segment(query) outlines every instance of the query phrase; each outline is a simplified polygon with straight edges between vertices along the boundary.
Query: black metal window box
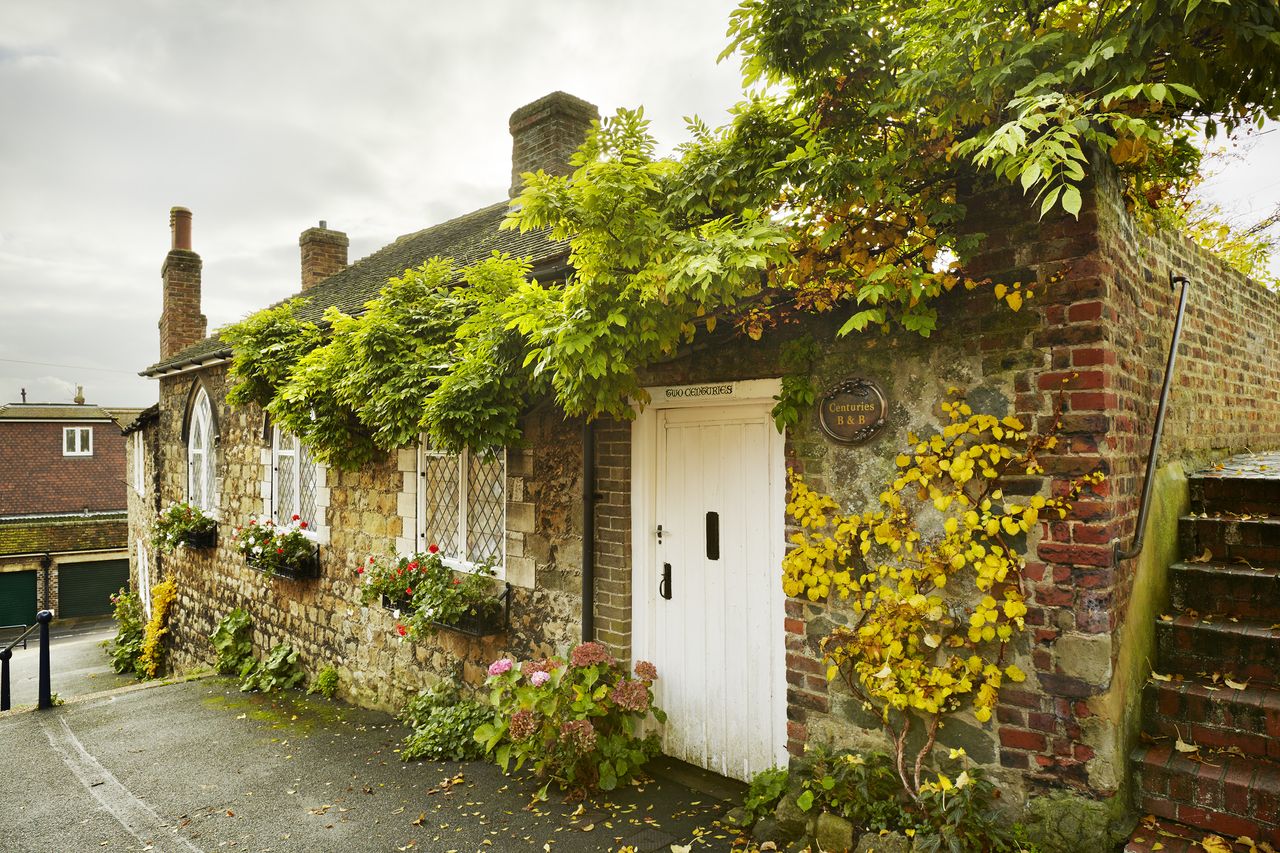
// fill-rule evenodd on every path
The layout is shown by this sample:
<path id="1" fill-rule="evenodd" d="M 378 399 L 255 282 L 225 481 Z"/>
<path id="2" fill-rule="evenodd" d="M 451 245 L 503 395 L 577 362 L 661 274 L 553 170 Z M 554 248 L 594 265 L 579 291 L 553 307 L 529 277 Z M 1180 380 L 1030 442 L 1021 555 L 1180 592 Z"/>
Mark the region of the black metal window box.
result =
<path id="1" fill-rule="evenodd" d="M 207 530 L 201 531 L 192 530 L 184 532 L 179 539 L 180 544 L 191 549 L 209 549 L 216 546 L 218 537 L 216 526 Z"/>
<path id="2" fill-rule="evenodd" d="M 432 626 L 476 637 L 491 636 L 504 633 L 508 630 L 511 592 L 511 583 L 505 583 L 503 591 L 495 597 L 480 603 L 452 622 L 429 620 Z M 382 606 L 389 611 L 410 612 L 411 601 L 405 597 L 395 601 L 384 595 L 382 599 Z"/>
<path id="3" fill-rule="evenodd" d="M 272 560 L 265 560 L 261 557 L 246 557 L 246 561 L 249 567 L 266 575 L 286 578 L 293 580 L 310 579 L 319 577 L 320 572 L 319 559 L 319 545 L 314 545 L 310 554 L 303 557 L 295 563 L 278 563 Z"/>

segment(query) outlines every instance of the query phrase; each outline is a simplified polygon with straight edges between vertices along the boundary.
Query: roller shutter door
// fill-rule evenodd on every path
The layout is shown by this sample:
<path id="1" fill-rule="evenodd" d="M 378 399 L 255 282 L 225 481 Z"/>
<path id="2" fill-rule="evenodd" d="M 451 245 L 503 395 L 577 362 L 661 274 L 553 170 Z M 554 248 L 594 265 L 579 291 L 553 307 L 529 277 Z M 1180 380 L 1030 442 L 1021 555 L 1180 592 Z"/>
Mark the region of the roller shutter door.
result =
<path id="1" fill-rule="evenodd" d="M 28 625 L 34 623 L 37 603 L 35 571 L 0 572 L 0 625 Z"/>
<path id="2" fill-rule="evenodd" d="M 60 564 L 58 568 L 59 585 L 58 608 L 57 617 L 68 618 L 108 614 L 112 612 L 110 596 L 123 587 L 129 587 L 129 561 L 126 559 L 80 563 Z"/>

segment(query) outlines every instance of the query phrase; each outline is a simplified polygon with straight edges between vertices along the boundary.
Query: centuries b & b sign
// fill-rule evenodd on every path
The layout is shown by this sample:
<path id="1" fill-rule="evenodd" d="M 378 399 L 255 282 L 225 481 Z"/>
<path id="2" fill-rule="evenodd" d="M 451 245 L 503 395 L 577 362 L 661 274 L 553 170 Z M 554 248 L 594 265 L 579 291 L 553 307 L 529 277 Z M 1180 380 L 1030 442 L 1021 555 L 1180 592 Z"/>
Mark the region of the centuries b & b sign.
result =
<path id="1" fill-rule="evenodd" d="M 852 444 L 864 442 L 876 434 L 885 425 L 887 405 L 884 395 L 870 379 L 855 378 L 847 380 L 831 388 L 821 399 L 819 410 L 819 422 L 824 433 L 835 441 Z"/>

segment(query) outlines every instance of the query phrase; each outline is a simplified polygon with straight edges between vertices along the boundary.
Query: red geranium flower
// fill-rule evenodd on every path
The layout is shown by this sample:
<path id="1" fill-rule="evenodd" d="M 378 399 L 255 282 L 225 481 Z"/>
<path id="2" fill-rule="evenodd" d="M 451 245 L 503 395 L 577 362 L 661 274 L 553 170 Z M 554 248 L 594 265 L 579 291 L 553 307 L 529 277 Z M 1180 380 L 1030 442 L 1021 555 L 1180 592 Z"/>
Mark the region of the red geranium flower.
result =
<path id="1" fill-rule="evenodd" d="M 438 546 L 433 543 L 428 546 L 428 551 L 433 554 L 437 553 L 439 550 Z"/>
<path id="2" fill-rule="evenodd" d="M 283 553 L 283 549 L 282 547 L 278 547 L 277 550 L 277 554 L 281 554 Z"/>
<path id="3" fill-rule="evenodd" d="M 396 630 L 399 636 L 403 637 L 407 634 L 407 630 L 403 624 L 397 623 Z"/>
<path id="4" fill-rule="evenodd" d="M 291 515 L 291 520 L 297 521 L 300 519 L 300 515 L 296 514 Z"/>
<path id="5" fill-rule="evenodd" d="M 300 529 L 306 529 L 308 525 L 307 526 L 307 522 L 304 521 L 299 523 L 301 524 L 299 525 Z"/>
<path id="6" fill-rule="evenodd" d="M 408 596 L 412 596 L 413 592 L 412 588 L 408 587 L 407 589 L 406 587 L 405 594 Z"/>
<path id="7" fill-rule="evenodd" d="M 356 571 L 358 575 L 363 574 L 365 570 L 363 566 L 359 566 Z"/>

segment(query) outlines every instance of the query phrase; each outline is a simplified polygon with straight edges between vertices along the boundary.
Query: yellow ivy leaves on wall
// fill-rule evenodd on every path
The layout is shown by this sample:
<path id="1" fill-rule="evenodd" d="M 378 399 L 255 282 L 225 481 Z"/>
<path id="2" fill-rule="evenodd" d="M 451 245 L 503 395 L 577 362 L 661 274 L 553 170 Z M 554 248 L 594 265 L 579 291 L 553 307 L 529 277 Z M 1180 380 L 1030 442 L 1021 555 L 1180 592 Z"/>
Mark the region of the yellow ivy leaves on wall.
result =
<path id="1" fill-rule="evenodd" d="M 165 653 L 163 638 L 169 632 L 168 621 L 170 611 L 177 597 L 176 582 L 171 576 L 155 586 L 152 591 L 152 600 L 151 615 L 145 627 L 142 654 L 137 668 L 144 678 L 154 678 L 158 675 L 163 664 Z"/>
<path id="2" fill-rule="evenodd" d="M 932 749 L 942 717 L 970 706 L 979 723 L 990 720 L 1003 681 L 1023 681 L 1021 669 L 1005 660 L 1009 642 L 1025 628 L 1026 606 L 1022 589 L 1024 536 L 1045 516 L 1064 518 L 1081 489 L 1104 479 L 1097 471 L 1074 482 L 1065 497 L 1009 497 L 1001 487 L 1003 477 L 1042 475 L 1038 454 L 1057 447 L 1056 427 L 1044 436 L 1033 436 L 1018 418 L 975 414 L 956 388 L 940 406 L 947 422 L 940 433 L 927 437 L 909 436 L 910 447 L 896 458 L 897 474 L 879 496 L 879 507 L 860 513 L 845 513 L 833 498 L 815 491 L 793 473 L 787 512 L 798 528 L 782 566 L 785 593 L 814 601 L 837 600 L 853 611 L 850 624 L 837 627 L 820 642 L 831 680 L 842 676 L 853 694 L 878 715 L 895 745 L 899 775 L 908 793 L 919 796 L 922 763 Z M 927 736 L 908 773 L 906 740 L 914 719 L 924 721 Z"/>

